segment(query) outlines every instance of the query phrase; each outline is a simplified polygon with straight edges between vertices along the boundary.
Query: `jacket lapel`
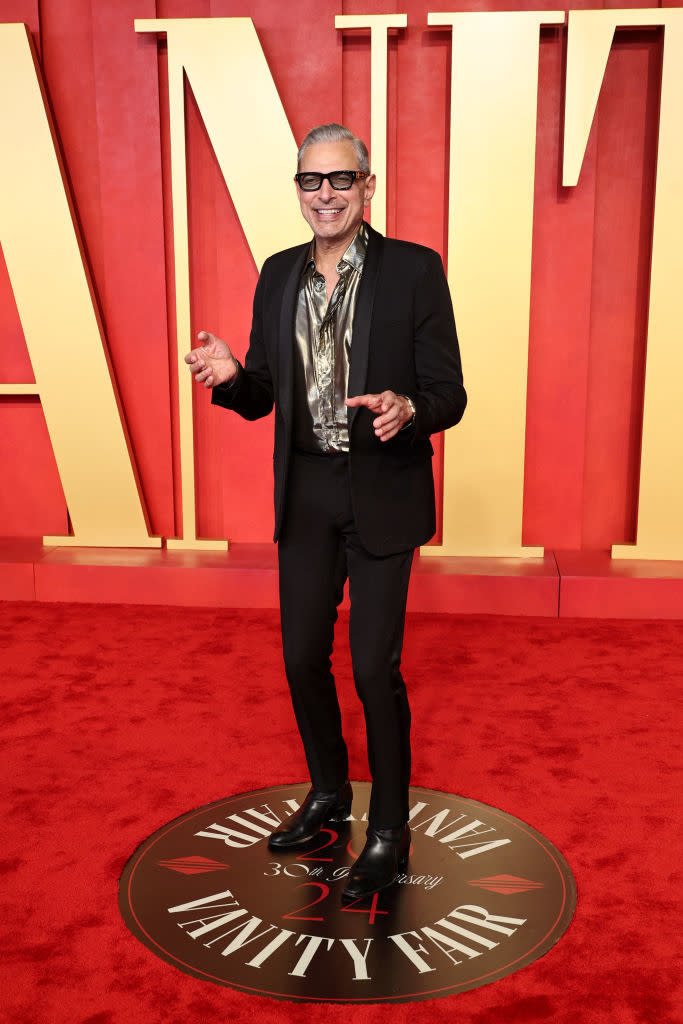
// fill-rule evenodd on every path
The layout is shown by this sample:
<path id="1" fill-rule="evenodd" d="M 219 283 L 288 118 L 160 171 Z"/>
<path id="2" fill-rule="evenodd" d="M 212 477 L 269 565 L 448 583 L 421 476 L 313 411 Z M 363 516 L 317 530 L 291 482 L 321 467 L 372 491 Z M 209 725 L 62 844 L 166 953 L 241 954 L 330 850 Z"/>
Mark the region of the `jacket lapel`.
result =
<path id="1" fill-rule="evenodd" d="M 354 397 L 364 394 L 366 389 L 370 328 L 378 276 L 382 260 L 383 236 L 369 227 L 368 246 L 354 316 L 348 386 L 348 397 Z M 348 428 L 350 436 L 357 409 L 352 407 L 348 411 Z"/>

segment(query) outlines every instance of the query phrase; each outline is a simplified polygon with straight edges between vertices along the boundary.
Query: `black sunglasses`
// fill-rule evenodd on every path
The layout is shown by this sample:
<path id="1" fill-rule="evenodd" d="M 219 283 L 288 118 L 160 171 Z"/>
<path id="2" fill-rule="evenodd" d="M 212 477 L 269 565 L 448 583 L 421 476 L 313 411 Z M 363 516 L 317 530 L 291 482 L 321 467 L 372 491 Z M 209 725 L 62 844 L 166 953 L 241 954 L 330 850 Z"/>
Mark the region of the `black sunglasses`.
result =
<path id="1" fill-rule="evenodd" d="M 323 180 L 329 180 L 331 187 L 336 190 L 349 190 L 356 179 L 361 179 L 368 176 L 367 172 L 344 170 L 340 170 L 325 174 L 318 172 L 302 172 L 295 174 L 294 179 L 303 191 L 318 191 L 322 186 Z"/>

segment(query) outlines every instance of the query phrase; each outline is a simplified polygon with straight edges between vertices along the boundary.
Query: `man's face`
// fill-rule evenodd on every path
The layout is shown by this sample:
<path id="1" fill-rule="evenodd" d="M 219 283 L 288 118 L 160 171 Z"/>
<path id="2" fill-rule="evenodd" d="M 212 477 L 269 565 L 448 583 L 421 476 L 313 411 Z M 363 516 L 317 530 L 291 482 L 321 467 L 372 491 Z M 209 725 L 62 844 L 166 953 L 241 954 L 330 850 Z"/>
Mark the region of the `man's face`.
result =
<path id="1" fill-rule="evenodd" d="M 375 176 L 371 175 L 366 178 L 356 180 L 349 190 L 334 190 L 327 179 L 323 180 L 321 188 L 314 192 L 307 192 L 296 186 L 302 214 L 312 229 L 317 242 L 328 245 L 348 247 L 363 219 L 363 210 L 369 203 L 375 190 Z M 299 172 L 312 171 L 327 173 L 337 170 L 360 170 L 352 141 L 344 140 L 336 142 L 312 144 L 305 151 L 299 168 Z"/>

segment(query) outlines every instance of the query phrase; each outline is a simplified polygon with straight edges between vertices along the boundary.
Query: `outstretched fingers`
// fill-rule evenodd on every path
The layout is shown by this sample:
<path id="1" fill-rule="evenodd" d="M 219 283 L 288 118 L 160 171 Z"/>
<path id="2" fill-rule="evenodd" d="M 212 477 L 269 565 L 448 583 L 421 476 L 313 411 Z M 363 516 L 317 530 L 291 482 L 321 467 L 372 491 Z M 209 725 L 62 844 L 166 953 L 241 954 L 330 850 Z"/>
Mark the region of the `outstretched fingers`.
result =
<path id="1" fill-rule="evenodd" d="M 363 406 L 380 415 L 372 422 L 377 438 L 383 441 L 388 440 L 398 432 L 407 418 L 404 413 L 403 404 L 406 400 L 389 389 L 379 394 L 368 394 L 347 399 L 346 404 L 351 407 Z"/>
<path id="2" fill-rule="evenodd" d="M 367 394 L 346 399 L 346 405 L 350 407 L 358 407 L 363 406 L 368 408 L 374 412 L 380 412 L 382 395 L 374 394 Z"/>

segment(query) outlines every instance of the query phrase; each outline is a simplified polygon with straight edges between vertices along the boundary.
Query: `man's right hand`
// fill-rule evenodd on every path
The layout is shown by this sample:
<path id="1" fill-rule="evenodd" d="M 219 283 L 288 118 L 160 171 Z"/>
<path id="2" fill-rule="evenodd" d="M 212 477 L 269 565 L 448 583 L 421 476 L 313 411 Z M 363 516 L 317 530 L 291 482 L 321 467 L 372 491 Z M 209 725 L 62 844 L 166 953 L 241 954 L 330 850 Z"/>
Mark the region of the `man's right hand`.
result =
<path id="1" fill-rule="evenodd" d="M 237 375 L 238 365 L 234 358 L 228 345 L 224 342 L 210 333 L 201 330 L 197 336 L 201 344 L 200 348 L 194 349 L 185 356 L 185 362 L 189 365 L 191 373 L 197 383 L 202 383 L 207 389 L 231 381 Z"/>

